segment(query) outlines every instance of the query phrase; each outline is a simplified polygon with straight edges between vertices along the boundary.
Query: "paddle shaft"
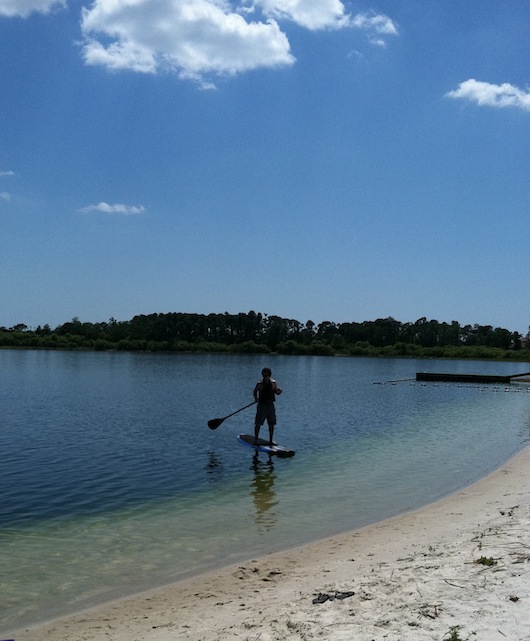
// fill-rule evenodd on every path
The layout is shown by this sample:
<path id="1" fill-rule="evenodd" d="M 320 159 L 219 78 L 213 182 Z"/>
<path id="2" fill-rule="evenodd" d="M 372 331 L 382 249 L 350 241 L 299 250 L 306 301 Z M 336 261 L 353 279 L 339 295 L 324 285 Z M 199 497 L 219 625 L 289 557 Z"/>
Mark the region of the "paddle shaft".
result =
<path id="1" fill-rule="evenodd" d="M 223 421 L 232 416 L 257 403 L 257 401 L 254 401 L 231 413 L 223 418 Z"/>
<path id="2" fill-rule="evenodd" d="M 215 429 L 220 426 L 223 421 L 232 416 L 240 412 L 257 403 L 256 400 L 252 402 L 237 410 L 222 418 L 213 419 L 207 422 L 210 429 Z"/>

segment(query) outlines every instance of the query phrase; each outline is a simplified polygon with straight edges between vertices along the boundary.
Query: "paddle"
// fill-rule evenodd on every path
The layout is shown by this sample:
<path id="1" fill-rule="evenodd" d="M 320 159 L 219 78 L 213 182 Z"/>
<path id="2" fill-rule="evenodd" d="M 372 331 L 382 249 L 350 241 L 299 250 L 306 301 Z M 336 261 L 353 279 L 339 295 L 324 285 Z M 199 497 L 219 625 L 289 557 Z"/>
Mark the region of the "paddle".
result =
<path id="1" fill-rule="evenodd" d="M 208 421 L 208 427 L 213 430 L 218 428 L 226 419 L 257 403 L 257 401 L 252 401 L 254 402 L 250 403 L 226 416 L 223 418 L 218 418 L 212 419 Z"/>

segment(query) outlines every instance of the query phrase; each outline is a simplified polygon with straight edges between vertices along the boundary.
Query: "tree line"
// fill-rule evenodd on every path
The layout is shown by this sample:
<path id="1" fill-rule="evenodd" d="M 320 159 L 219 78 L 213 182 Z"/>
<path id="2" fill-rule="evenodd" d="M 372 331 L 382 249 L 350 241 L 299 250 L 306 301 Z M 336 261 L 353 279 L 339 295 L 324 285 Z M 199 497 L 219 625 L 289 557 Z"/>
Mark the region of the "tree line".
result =
<path id="1" fill-rule="evenodd" d="M 391 317 L 370 321 L 337 323 L 326 321 L 316 324 L 310 320 L 305 323 L 292 319 L 250 311 L 246 313 L 230 314 L 157 313 L 146 315 L 138 315 L 127 321 L 111 320 L 99 323 L 81 322 L 77 317 L 53 329 L 46 325 L 33 329 L 21 324 L 10 328 L 0 327 L 0 347 L 138 351 L 255 353 L 308 354 L 331 355 L 472 358 L 503 358 L 511 360 L 530 360 L 530 337 L 498 327 L 478 325 L 460 325 L 458 321 L 441 322 L 423 317 L 413 322 L 402 323 Z"/>

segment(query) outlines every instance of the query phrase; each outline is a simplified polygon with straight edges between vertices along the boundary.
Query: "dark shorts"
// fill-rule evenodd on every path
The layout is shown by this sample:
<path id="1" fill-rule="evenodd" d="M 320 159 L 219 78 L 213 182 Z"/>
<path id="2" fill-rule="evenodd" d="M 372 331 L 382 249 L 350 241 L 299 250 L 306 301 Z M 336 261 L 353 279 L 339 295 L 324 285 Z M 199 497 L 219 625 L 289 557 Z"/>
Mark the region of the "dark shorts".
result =
<path id="1" fill-rule="evenodd" d="M 256 413 L 255 424 L 260 426 L 264 424 L 266 419 L 269 425 L 276 425 L 276 419 L 275 406 L 273 402 L 269 403 L 258 403 Z"/>

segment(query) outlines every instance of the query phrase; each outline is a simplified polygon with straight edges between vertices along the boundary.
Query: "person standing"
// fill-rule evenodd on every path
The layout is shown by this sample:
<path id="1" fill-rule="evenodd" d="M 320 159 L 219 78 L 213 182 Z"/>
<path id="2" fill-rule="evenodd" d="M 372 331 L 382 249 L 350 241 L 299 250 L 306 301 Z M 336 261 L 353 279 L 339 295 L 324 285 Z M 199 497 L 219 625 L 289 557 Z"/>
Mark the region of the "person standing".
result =
<path id="1" fill-rule="evenodd" d="M 255 438 L 257 443 L 261 426 L 267 421 L 269 432 L 269 444 L 273 446 L 273 440 L 274 430 L 276 423 L 275 400 L 276 396 L 281 394 L 282 390 L 278 385 L 276 381 L 271 378 L 272 373 L 269 367 L 262 370 L 262 379 L 256 383 L 253 393 L 255 401 L 257 401 L 257 407 L 255 421 Z"/>

